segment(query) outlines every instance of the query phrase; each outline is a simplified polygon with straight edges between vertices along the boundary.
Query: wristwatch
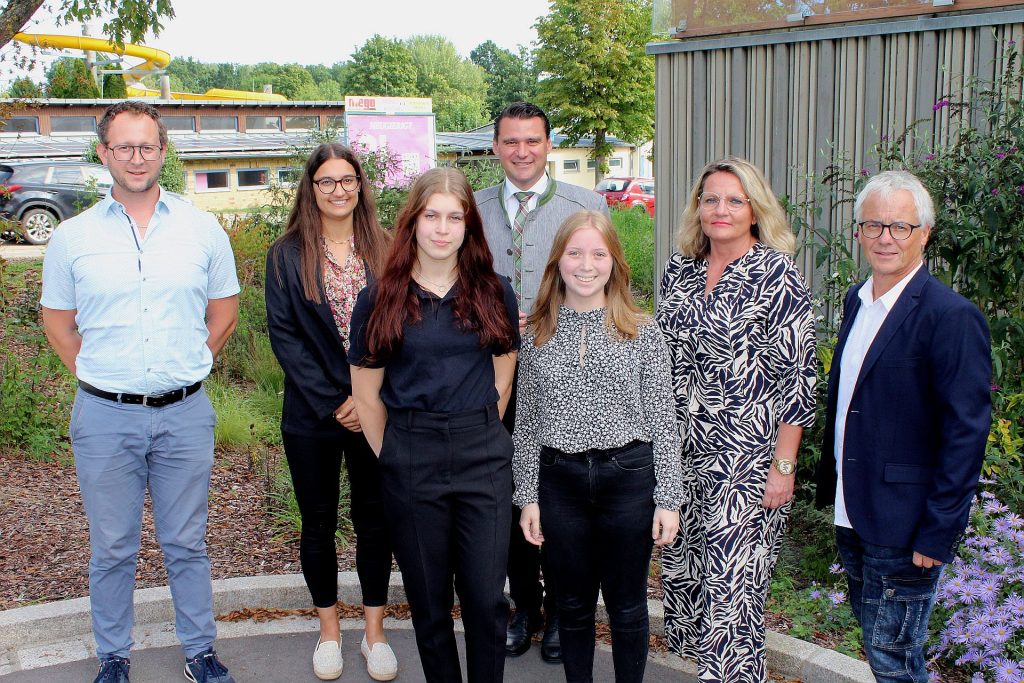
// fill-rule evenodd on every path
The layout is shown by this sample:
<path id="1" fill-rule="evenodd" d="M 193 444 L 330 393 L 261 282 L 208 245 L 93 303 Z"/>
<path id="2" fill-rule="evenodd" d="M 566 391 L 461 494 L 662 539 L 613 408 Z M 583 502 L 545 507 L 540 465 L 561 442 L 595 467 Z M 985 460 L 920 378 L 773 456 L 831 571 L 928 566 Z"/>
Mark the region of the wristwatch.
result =
<path id="1" fill-rule="evenodd" d="M 776 458 L 773 461 L 773 465 L 778 472 L 783 475 L 790 475 L 794 473 L 796 468 L 795 464 L 792 460 Z"/>

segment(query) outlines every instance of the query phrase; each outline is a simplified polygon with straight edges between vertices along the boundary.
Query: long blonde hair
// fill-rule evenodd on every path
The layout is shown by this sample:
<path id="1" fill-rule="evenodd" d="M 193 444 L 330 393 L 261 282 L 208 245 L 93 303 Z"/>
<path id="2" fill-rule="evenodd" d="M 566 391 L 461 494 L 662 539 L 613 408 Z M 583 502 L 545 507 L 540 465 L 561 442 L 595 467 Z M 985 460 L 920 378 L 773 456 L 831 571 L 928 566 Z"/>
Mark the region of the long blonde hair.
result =
<path id="1" fill-rule="evenodd" d="M 737 157 L 727 157 L 712 162 L 705 166 L 691 190 L 688 203 L 683 213 L 677 235 L 677 247 L 680 254 L 688 258 L 706 258 L 710 248 L 710 243 L 702 228 L 698 200 L 708 177 L 717 172 L 732 173 L 739 181 L 749 199 L 755 222 L 751 227 L 752 235 L 764 245 L 788 254 L 794 254 L 796 241 L 781 205 L 761 171 L 748 161 Z"/>
<path id="2" fill-rule="evenodd" d="M 608 248 L 613 264 L 609 279 L 605 286 L 606 303 L 605 326 L 624 339 L 636 339 L 638 332 L 638 325 L 647 318 L 634 302 L 629 285 L 630 271 L 618 236 L 606 215 L 597 211 L 581 210 L 570 215 L 561 225 L 556 233 L 540 285 L 537 299 L 533 312 L 527 319 L 527 327 L 534 337 L 534 346 L 540 347 L 552 338 L 556 330 L 559 308 L 565 302 L 565 284 L 559 271 L 559 262 L 572 235 L 579 229 L 594 228 L 599 232 Z"/>

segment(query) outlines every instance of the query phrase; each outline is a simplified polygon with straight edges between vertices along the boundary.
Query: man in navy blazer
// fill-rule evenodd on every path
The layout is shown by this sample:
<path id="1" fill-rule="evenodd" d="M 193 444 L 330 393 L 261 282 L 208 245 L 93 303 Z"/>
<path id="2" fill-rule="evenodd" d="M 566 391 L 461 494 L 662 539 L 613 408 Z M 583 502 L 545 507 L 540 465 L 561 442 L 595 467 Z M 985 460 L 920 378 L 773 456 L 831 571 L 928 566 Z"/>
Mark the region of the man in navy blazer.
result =
<path id="1" fill-rule="evenodd" d="M 843 320 L 829 375 L 826 432 L 817 474 L 817 506 L 835 505 L 836 542 L 849 580 L 851 607 L 862 626 L 869 663 L 877 681 L 928 681 L 923 649 L 941 567 L 953 559 L 965 528 L 980 472 L 991 418 L 989 328 L 977 307 L 930 275 L 922 257 L 935 219 L 931 196 L 916 177 L 905 171 L 886 171 L 871 178 L 855 200 L 854 214 L 863 255 L 871 266 L 871 278 L 851 288 L 845 299 Z"/>

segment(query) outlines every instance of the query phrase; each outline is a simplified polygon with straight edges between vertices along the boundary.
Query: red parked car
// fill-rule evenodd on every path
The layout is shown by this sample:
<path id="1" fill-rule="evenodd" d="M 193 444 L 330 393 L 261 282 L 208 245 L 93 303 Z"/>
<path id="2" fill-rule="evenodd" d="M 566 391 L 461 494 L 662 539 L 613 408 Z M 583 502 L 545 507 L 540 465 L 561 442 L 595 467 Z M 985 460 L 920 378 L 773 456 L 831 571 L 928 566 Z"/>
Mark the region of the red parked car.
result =
<path id="1" fill-rule="evenodd" d="M 653 178 L 626 177 L 608 177 L 600 181 L 594 190 L 604 196 L 609 207 L 622 207 L 646 210 L 649 215 L 654 216 L 655 210 L 655 182 Z"/>

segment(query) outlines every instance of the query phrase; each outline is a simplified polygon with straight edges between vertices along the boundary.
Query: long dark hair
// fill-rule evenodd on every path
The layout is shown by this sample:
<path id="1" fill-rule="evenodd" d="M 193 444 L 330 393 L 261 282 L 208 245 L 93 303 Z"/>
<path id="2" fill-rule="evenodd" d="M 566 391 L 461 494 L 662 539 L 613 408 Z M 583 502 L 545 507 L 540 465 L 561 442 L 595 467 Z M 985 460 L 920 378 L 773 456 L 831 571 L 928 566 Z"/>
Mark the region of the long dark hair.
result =
<path id="1" fill-rule="evenodd" d="M 350 148 L 338 143 L 324 143 L 314 149 L 307 160 L 302 174 L 297 184 L 294 202 L 290 211 L 285 231 L 273 246 L 278 260 L 280 256 L 279 245 L 293 239 L 299 244 L 300 260 L 300 276 L 306 298 L 319 304 L 321 300 L 320 289 L 322 256 L 321 235 L 322 223 L 315 193 L 320 191 L 313 186 L 313 178 L 317 170 L 327 161 L 333 159 L 342 159 L 351 165 L 359 178 L 358 201 L 353 212 L 353 228 L 355 253 L 366 262 L 372 275 L 379 276 L 383 268 L 388 239 L 379 223 L 372 188 L 365 175 L 358 157 Z M 282 283 L 278 268 L 278 283 Z"/>
<path id="2" fill-rule="evenodd" d="M 461 171 L 450 168 L 435 168 L 426 172 L 415 181 L 396 221 L 391 248 L 382 274 L 377 281 L 377 291 L 374 309 L 368 321 L 368 348 L 371 359 L 377 362 L 388 360 L 402 345 L 404 324 L 417 322 L 421 319 L 419 299 L 412 273 L 417 257 L 416 224 L 430 197 L 439 193 L 452 194 L 461 203 L 465 216 L 465 236 L 457 255 L 458 285 L 454 303 L 454 314 L 460 329 L 476 331 L 479 335 L 481 347 L 493 347 L 498 355 L 512 351 L 514 332 L 504 302 L 504 288 L 493 268 L 493 260 L 484 235 L 482 223 L 469 183 Z"/>

